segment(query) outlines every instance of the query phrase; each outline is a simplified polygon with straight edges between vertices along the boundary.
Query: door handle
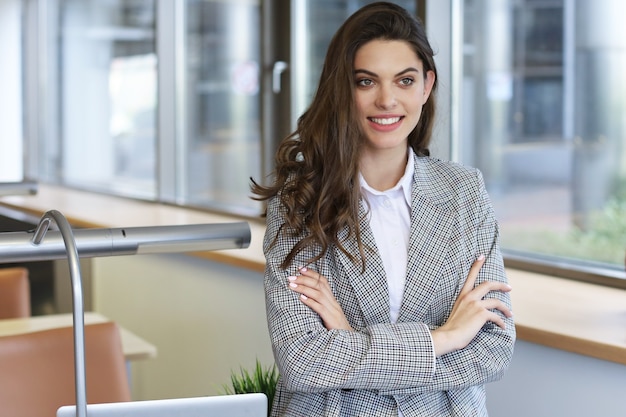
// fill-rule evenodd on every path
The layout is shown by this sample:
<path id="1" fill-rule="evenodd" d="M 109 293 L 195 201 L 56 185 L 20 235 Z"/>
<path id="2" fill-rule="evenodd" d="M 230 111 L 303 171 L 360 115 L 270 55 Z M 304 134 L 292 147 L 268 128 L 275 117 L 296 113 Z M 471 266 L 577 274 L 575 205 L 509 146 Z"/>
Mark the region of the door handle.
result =
<path id="1" fill-rule="evenodd" d="M 283 61 L 276 61 L 273 66 L 272 73 L 272 89 L 273 93 L 277 94 L 281 92 L 282 88 L 281 77 L 282 73 L 288 69 L 288 64 Z"/>

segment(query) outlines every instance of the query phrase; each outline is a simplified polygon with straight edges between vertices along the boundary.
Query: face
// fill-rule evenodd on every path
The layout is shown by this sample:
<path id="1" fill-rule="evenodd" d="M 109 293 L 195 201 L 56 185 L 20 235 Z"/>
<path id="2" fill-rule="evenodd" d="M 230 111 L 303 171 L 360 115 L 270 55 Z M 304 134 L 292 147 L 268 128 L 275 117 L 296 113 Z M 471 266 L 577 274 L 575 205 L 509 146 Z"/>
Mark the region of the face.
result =
<path id="1" fill-rule="evenodd" d="M 429 97 L 435 78 L 433 71 L 424 74 L 422 62 L 407 42 L 395 40 L 373 40 L 360 47 L 355 54 L 354 67 L 356 84 L 355 100 L 362 129 L 365 134 L 365 153 L 370 153 L 394 151 L 406 153 L 408 135 L 417 126 L 423 106 Z"/>

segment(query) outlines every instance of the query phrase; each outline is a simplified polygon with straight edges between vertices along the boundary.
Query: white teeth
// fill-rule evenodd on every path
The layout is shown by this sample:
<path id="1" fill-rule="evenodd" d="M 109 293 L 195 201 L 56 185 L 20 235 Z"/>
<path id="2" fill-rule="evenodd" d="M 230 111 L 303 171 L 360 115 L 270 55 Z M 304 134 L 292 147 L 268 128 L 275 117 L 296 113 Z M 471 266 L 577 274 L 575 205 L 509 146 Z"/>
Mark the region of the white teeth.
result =
<path id="1" fill-rule="evenodd" d="M 388 125 L 396 123 L 400 120 L 400 117 L 395 117 L 393 118 L 371 118 L 369 119 L 378 124 L 384 125 Z"/>

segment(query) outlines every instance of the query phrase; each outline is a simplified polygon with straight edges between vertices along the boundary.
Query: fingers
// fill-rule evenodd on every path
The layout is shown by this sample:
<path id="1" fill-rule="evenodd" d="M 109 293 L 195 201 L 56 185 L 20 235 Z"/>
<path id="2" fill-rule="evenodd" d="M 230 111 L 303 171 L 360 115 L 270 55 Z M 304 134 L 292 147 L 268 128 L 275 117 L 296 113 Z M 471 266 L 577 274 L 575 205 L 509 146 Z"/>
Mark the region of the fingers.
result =
<path id="1" fill-rule="evenodd" d="M 504 302 L 497 298 L 485 298 L 490 292 L 501 292 L 506 293 L 512 290 L 511 286 L 506 283 L 497 281 L 485 281 L 464 294 L 460 294 L 455 305 L 453 310 L 461 309 L 463 304 L 473 304 L 479 309 L 485 312 L 484 320 L 493 322 L 504 329 L 504 322 L 500 316 L 493 311 L 497 310 L 507 317 L 512 317 L 513 315 L 509 307 Z"/>
<path id="2" fill-rule="evenodd" d="M 481 255 L 474 262 L 470 268 L 465 282 L 446 322 L 439 328 L 432 333 L 436 354 L 439 355 L 463 348 L 470 342 L 487 322 L 491 322 L 504 330 L 506 325 L 504 317 L 512 317 L 512 313 L 507 304 L 498 298 L 493 297 L 485 298 L 490 292 L 511 292 L 511 287 L 506 283 L 498 281 L 486 281 L 476 286 L 476 280 L 485 261 L 485 257 Z"/>
<path id="3" fill-rule="evenodd" d="M 474 262 L 471 267 L 465 282 L 458 298 L 466 297 L 471 293 L 471 299 L 481 299 L 486 296 L 489 292 L 494 291 L 507 292 L 511 291 L 511 287 L 506 283 L 495 281 L 487 281 L 475 286 L 476 280 L 478 276 L 479 272 L 485 261 L 485 255 L 480 255 Z"/>
<path id="4" fill-rule="evenodd" d="M 307 268 L 300 268 L 300 275 L 287 277 L 290 289 L 299 294 L 302 302 L 320 314 L 325 311 L 330 311 L 339 309 L 336 300 L 328 282 L 327 278 L 316 272 Z"/>
<path id="5" fill-rule="evenodd" d="M 291 289 L 305 296 L 305 299 L 311 297 L 320 300 L 321 296 L 328 294 L 330 290 L 327 279 L 320 274 L 312 270 L 306 268 L 302 268 L 299 270 L 301 275 L 288 277 L 289 285 Z"/>
<path id="6" fill-rule="evenodd" d="M 312 270 L 305 268 L 300 268 L 301 275 L 288 277 L 289 287 L 295 292 L 300 294 L 300 301 L 319 315 L 323 322 L 325 327 L 329 330 L 335 329 L 352 330 L 352 328 L 347 320 L 343 311 L 333 294 L 327 279 L 320 274 Z"/>
<path id="7" fill-rule="evenodd" d="M 471 292 L 471 298 L 476 299 L 481 299 L 485 297 L 489 293 L 494 291 L 501 292 L 510 292 L 512 288 L 507 283 L 496 281 L 485 281 L 474 288 Z"/>
<path id="8" fill-rule="evenodd" d="M 485 256 L 481 254 L 474 262 L 471 267 L 464 285 L 462 289 L 460 294 L 462 295 L 469 292 L 474 288 L 476 279 L 477 279 L 480 269 L 483 265 L 485 261 Z"/>
<path id="9" fill-rule="evenodd" d="M 505 329 L 505 325 L 504 321 L 501 316 L 497 314 L 494 310 L 500 311 L 504 316 L 509 318 L 513 316 L 512 312 L 506 304 L 500 300 L 496 299 L 487 299 L 482 301 L 482 307 L 486 309 L 488 313 L 487 321 L 491 321 L 503 329 Z"/>
<path id="10" fill-rule="evenodd" d="M 327 282 L 326 278 L 317 272 L 306 267 L 303 267 L 299 269 L 300 274 L 298 278 L 303 283 L 312 287 L 318 287 L 325 282 Z"/>

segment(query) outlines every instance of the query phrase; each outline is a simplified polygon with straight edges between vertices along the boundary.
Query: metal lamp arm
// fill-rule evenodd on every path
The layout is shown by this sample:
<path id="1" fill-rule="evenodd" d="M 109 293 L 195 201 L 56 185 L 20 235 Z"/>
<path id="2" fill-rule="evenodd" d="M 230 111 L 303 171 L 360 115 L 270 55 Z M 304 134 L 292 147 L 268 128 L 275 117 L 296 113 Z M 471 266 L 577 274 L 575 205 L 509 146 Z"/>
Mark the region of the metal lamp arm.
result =
<path id="1" fill-rule="evenodd" d="M 76 408 L 78 417 L 86 417 L 87 413 L 85 357 L 84 318 L 83 296 L 82 281 L 78 252 L 72 228 L 66 218 L 58 210 L 50 210 L 43 215 L 35 231 L 32 241 L 33 245 L 39 245 L 42 241 L 48 231 L 51 218 L 56 223 L 63 238 L 69 264 L 72 287 L 73 313 L 73 322 L 75 369 Z"/>

